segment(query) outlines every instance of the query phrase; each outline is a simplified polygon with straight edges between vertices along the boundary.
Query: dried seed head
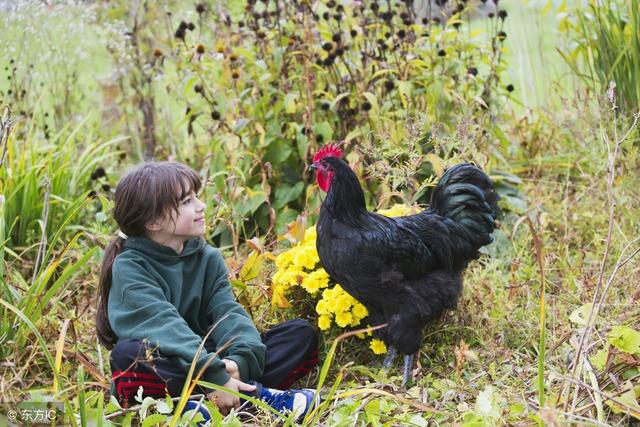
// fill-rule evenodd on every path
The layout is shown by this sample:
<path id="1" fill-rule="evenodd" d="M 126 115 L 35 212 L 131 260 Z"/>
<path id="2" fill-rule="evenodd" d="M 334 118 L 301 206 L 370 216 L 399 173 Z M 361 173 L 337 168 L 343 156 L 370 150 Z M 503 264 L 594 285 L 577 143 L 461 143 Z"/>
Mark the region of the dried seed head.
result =
<path id="1" fill-rule="evenodd" d="M 510 93 L 514 91 L 514 89 L 515 89 L 513 84 L 510 84 L 506 86 L 506 91 Z"/>
<path id="2" fill-rule="evenodd" d="M 205 48 L 203 44 L 198 44 L 196 47 L 196 52 L 201 55 L 205 53 Z"/>
<path id="3" fill-rule="evenodd" d="M 153 54 L 155 58 L 163 56 L 163 52 L 158 48 L 155 48 Z"/>
<path id="4" fill-rule="evenodd" d="M 211 118 L 214 120 L 219 120 L 221 117 L 220 113 L 216 110 L 213 110 L 211 113 Z"/>

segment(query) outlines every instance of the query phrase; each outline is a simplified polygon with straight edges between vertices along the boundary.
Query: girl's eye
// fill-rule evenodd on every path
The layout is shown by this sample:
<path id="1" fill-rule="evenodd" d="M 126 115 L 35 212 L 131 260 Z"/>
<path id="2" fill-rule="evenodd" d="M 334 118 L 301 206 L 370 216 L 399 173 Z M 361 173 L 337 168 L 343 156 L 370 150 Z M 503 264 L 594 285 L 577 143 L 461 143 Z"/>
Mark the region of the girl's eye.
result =
<path id="1" fill-rule="evenodd" d="M 191 198 L 187 198 L 183 200 L 182 203 L 182 204 L 186 205 L 187 204 L 191 201 Z"/>

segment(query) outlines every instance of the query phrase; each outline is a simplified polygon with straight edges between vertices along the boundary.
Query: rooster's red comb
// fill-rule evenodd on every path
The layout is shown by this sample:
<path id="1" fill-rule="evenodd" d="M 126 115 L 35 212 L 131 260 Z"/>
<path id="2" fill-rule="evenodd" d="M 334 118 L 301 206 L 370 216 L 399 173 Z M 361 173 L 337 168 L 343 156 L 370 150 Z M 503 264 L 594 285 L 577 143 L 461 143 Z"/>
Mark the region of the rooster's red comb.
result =
<path id="1" fill-rule="evenodd" d="M 329 156 L 341 158 L 343 155 L 343 153 L 337 145 L 332 144 L 328 144 L 318 150 L 318 151 L 313 158 L 313 162 L 317 162 L 326 157 L 331 157 Z"/>

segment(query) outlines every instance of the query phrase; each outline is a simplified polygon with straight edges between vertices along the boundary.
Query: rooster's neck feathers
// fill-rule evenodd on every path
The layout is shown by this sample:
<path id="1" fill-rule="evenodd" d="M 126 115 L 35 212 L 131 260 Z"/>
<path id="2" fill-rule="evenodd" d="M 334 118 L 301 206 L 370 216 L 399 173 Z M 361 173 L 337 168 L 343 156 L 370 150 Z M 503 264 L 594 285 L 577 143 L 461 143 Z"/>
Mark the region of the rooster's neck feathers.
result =
<path id="1" fill-rule="evenodd" d="M 332 181 L 330 189 L 322 206 L 329 211 L 333 217 L 350 224 L 357 225 L 368 213 L 366 209 L 364 194 L 356 175 L 345 161 L 336 157 L 327 158 L 332 166 L 335 174 Z"/>

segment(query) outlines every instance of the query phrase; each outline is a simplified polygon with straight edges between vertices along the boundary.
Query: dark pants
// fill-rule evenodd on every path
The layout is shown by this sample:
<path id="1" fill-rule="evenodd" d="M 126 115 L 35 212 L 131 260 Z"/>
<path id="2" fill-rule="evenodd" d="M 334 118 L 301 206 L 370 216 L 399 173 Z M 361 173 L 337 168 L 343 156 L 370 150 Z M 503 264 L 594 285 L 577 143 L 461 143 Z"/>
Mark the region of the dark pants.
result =
<path id="1" fill-rule="evenodd" d="M 141 385 L 144 390 L 144 396 L 163 397 L 167 394 L 178 397 L 181 393 L 187 374 L 173 359 L 165 357 L 157 350 L 150 351 L 149 345 L 139 340 L 125 339 L 118 341 L 111 352 L 110 360 L 113 377 L 113 384 L 118 401 L 124 406 L 135 403 L 134 397 Z M 318 364 L 317 335 L 313 327 L 307 322 L 301 319 L 296 319 L 278 325 L 260 336 L 266 347 L 266 361 L 263 375 L 260 379 L 251 378 L 268 387 L 287 389 L 298 379 L 310 372 L 312 368 Z M 196 386 L 195 393 L 211 392 Z M 206 342 L 204 347 L 211 351 L 216 350 L 208 347 Z"/>

